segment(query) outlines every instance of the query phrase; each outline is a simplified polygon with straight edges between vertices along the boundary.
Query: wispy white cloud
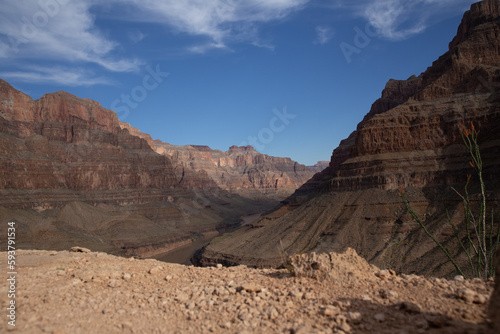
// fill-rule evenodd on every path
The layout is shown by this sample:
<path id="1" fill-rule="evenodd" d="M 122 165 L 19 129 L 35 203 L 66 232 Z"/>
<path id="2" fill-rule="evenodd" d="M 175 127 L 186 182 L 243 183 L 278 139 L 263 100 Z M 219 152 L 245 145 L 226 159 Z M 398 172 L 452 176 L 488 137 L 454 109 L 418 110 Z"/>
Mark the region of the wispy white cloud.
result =
<path id="1" fill-rule="evenodd" d="M 0 58 L 9 59 L 40 59 L 78 63 L 94 63 L 109 71 L 118 72 L 137 71 L 141 65 L 141 61 L 124 56 L 117 56 L 120 45 L 96 27 L 96 20 L 100 8 L 115 8 L 117 13 L 122 10 L 127 14 L 116 19 L 154 23 L 166 26 L 178 32 L 208 39 L 191 46 L 189 52 L 204 53 L 212 49 L 220 49 L 231 50 L 230 44 L 236 42 L 246 42 L 260 47 L 273 48 L 270 43 L 261 41 L 258 27 L 260 23 L 283 19 L 292 12 L 300 9 L 311 0 L 129 0 L 81 0 L 77 1 L 63 0 L 55 0 L 46 2 L 37 0 L 26 0 L 22 1 L 12 1 L 0 10 Z M 147 36 L 141 32 L 137 31 L 128 36 L 133 43 L 137 43 Z"/>
<path id="2" fill-rule="evenodd" d="M 187 51 L 194 53 L 205 53 L 211 50 L 233 51 L 235 43 L 245 43 L 274 50 L 271 38 L 263 39 L 260 35 L 261 27 L 267 23 L 286 19 L 310 4 L 311 0 L 103 0 L 54 0 L 50 1 L 25 0 L 11 1 L 0 10 L 0 58 L 6 63 L 13 64 L 13 69 L 7 72 L 11 78 L 41 80 L 43 75 L 47 75 L 47 81 L 63 83 L 64 79 L 58 74 L 40 70 L 25 70 L 23 65 L 56 62 L 68 68 L 88 68 L 88 63 L 111 72 L 137 72 L 144 63 L 123 53 L 125 47 L 110 37 L 108 30 L 97 27 L 97 21 L 102 9 L 114 9 L 106 11 L 107 15 L 118 13 L 114 19 L 151 23 L 166 27 L 171 31 L 197 37 Z M 362 0 L 355 2 L 348 0 L 333 0 L 320 4 L 331 10 L 345 10 L 364 18 L 378 31 L 380 36 L 392 40 L 401 40 L 422 32 L 432 23 L 454 10 L 458 13 L 475 0 Z M 80 71 L 69 71 L 68 85 L 78 84 L 107 83 L 102 77 L 92 80 L 92 74 Z M 333 29 L 325 25 L 318 25 L 316 29 L 316 43 L 322 45 L 328 43 L 333 36 Z M 138 29 L 128 35 L 129 41 L 137 44 L 147 36 Z"/>
<path id="3" fill-rule="evenodd" d="M 330 41 L 334 34 L 333 30 L 330 27 L 326 26 L 317 26 L 316 29 L 316 40 L 313 42 L 316 44 L 324 45 L 328 43 Z"/>
<path id="4" fill-rule="evenodd" d="M 403 40 L 420 33 L 426 30 L 432 24 L 440 20 L 460 13 L 472 3 L 477 1 L 473 0 L 416 0 L 412 1 L 396 0 L 365 0 L 354 5 L 345 1 L 345 5 L 353 8 L 353 10 L 366 19 L 378 32 L 380 37 L 392 40 Z"/>
<path id="5" fill-rule="evenodd" d="M 92 73 L 86 73 L 82 70 L 74 71 L 50 71 L 39 68 L 26 69 L 26 65 L 52 62 L 70 67 L 92 64 L 111 72 L 127 72 L 138 71 L 144 62 L 122 55 L 124 48 L 109 36 L 107 32 L 98 28 L 96 21 L 100 14 L 100 10 L 114 9 L 106 13 L 121 12 L 127 15 L 114 17 L 120 20 L 153 23 L 167 27 L 175 32 L 206 38 L 188 48 L 188 52 L 203 53 L 215 49 L 232 51 L 231 42 L 245 42 L 259 47 L 274 48 L 268 41 L 262 41 L 259 35 L 260 24 L 285 18 L 294 11 L 299 10 L 311 0 L 118 0 L 56 0 L 50 1 L 25 0 L 10 2 L 2 7 L 0 14 L 0 59 L 13 65 L 12 70 L 2 73 L 4 77 L 35 82 L 50 82 L 74 85 L 107 84 L 106 80 L 101 77 L 92 79 Z M 138 43 L 147 36 L 138 30 L 127 36 L 132 43 Z"/>
<path id="6" fill-rule="evenodd" d="M 147 37 L 147 35 L 138 30 L 137 30 L 129 33 L 128 36 L 133 43 L 136 44 L 140 42 Z"/>
<path id="7" fill-rule="evenodd" d="M 218 49 L 231 51 L 231 49 L 224 44 L 218 43 L 210 42 L 203 44 L 195 45 L 188 47 L 188 51 L 192 53 L 203 54 L 207 52 L 209 50 Z"/>
<path id="8" fill-rule="evenodd" d="M 95 18 L 90 12 L 92 0 L 71 1 L 65 0 L 55 0 L 51 2 L 46 2 L 34 0 L 25 0 L 23 1 L 11 1 L 8 5 L 2 6 L 0 13 L 0 38 L 3 42 L 0 57 L 18 59 L 47 59 L 61 61 L 93 63 L 101 66 L 110 71 L 120 72 L 137 70 L 140 62 L 134 59 L 120 58 L 112 55 L 118 44 L 108 38 L 95 27 Z M 51 3 L 51 6 L 43 6 L 44 3 Z"/>
<path id="9" fill-rule="evenodd" d="M 251 44 L 257 47 L 261 48 L 265 48 L 270 50 L 273 51 L 275 50 L 275 46 L 272 43 L 263 41 L 258 39 L 254 41 Z"/>
<path id="10" fill-rule="evenodd" d="M 411 23 L 411 27 L 401 28 L 401 27 L 408 19 L 408 11 L 411 6 L 405 5 L 404 6 L 400 0 L 377 0 L 368 5 L 363 14 L 370 23 L 379 33 L 382 36 L 389 39 L 396 40 L 404 39 L 421 32 L 425 29 L 425 25 L 422 21 L 415 23 Z M 419 1 L 420 0 L 416 0 L 415 3 Z"/>
<path id="11" fill-rule="evenodd" d="M 97 77 L 91 72 L 82 69 L 78 69 L 58 66 L 51 67 L 33 66 L 29 66 L 20 71 L 12 71 L 0 72 L 0 77 L 4 79 L 13 80 L 30 83 L 47 83 L 68 86 L 81 86 L 104 85 L 112 85 L 116 83 L 104 77 Z"/>
<path id="12" fill-rule="evenodd" d="M 126 0 L 128 4 L 137 8 L 137 15 L 144 21 L 169 25 L 179 32 L 195 36 L 205 36 L 211 41 L 191 48 L 195 52 L 204 52 L 212 48 L 224 48 L 229 43 L 236 41 L 245 41 L 255 45 L 263 45 L 269 48 L 269 43 L 259 43 L 257 24 L 282 19 L 294 11 L 301 9 L 309 0 L 192 0 L 180 1 L 176 0 Z"/>
<path id="13" fill-rule="evenodd" d="M 6 43 L 0 40 L 0 58 L 6 58 L 8 55 L 9 45 Z"/>

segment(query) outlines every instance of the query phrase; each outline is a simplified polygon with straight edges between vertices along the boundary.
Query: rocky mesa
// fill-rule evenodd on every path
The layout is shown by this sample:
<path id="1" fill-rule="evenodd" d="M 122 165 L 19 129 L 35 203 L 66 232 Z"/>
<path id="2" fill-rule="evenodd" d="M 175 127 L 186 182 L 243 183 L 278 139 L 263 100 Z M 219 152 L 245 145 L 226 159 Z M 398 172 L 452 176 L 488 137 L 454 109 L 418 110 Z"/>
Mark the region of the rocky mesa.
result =
<path id="1" fill-rule="evenodd" d="M 480 132 L 479 138 L 489 205 L 498 209 L 499 189 L 498 170 L 500 166 L 500 92 L 500 2 L 488 0 L 473 4 L 464 17 L 448 50 L 423 73 L 404 80 L 390 80 L 377 101 L 355 131 L 334 150 L 329 167 L 316 175 L 284 202 L 281 207 L 252 224 L 236 231 L 227 237 L 215 239 L 205 250 L 200 260 L 204 264 L 222 263 L 229 264 L 243 263 L 254 266 L 278 266 L 283 263 L 281 254 L 295 254 L 314 250 L 319 252 L 340 251 L 352 246 L 362 256 L 380 267 L 390 267 L 402 272 L 439 275 L 452 275 L 454 270 L 445 257 L 414 221 L 403 204 L 397 189 L 404 189 L 415 211 L 424 219 L 427 226 L 445 245 L 452 247 L 453 232 L 446 220 L 446 209 L 456 222 L 462 219 L 461 200 L 451 187 L 462 190 L 468 174 L 472 173 L 468 153 L 462 142 L 461 130 L 474 124 Z M 453 248 L 452 252 L 459 255 L 459 249 Z"/>

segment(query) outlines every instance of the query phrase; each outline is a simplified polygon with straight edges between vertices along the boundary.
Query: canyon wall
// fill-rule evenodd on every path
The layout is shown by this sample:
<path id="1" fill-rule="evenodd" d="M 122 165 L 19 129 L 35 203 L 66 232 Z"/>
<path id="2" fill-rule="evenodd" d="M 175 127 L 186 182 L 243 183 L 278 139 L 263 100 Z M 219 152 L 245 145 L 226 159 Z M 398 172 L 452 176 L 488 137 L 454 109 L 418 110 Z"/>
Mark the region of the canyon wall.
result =
<path id="1" fill-rule="evenodd" d="M 0 97 L 2 104 L 0 123 L 2 140 L 0 146 L 2 156 L 0 176 L 1 205 L 11 208 L 34 208 L 42 202 L 46 209 L 80 198 L 92 203 L 129 204 L 140 204 L 147 200 L 141 193 L 146 193 L 151 189 L 160 189 L 164 191 L 154 191 L 144 196 L 160 200 L 166 200 L 169 190 L 180 188 L 176 179 L 171 161 L 167 158 L 156 154 L 143 139 L 131 135 L 120 127 L 119 121 L 115 113 L 102 107 L 96 102 L 80 99 L 63 92 L 44 95 L 41 99 L 34 101 L 23 93 L 17 91 L 4 81 L 0 81 Z M 56 191 L 58 196 L 46 196 L 42 193 Z"/>
<path id="2" fill-rule="evenodd" d="M 308 166 L 309 169 L 315 173 L 319 173 L 323 171 L 324 170 L 329 167 L 329 162 L 327 161 L 319 161 L 314 165 L 312 166 Z"/>
<path id="3" fill-rule="evenodd" d="M 120 125 L 123 129 L 127 129 L 130 133 L 147 141 L 151 148 L 160 154 L 169 157 L 175 166 L 174 171 L 183 186 L 194 189 L 207 188 L 207 184 L 202 185 L 193 181 L 198 178 L 209 179 L 219 188 L 246 198 L 267 200 L 271 199 L 279 201 L 291 195 L 316 173 L 328 168 L 328 162 L 319 162 L 313 166 L 304 166 L 288 158 L 275 157 L 259 153 L 251 146 L 232 146 L 226 151 L 215 150 L 205 145 L 173 145 L 157 140 L 153 140 L 150 135 L 146 134 L 126 123 L 121 122 Z"/>
<path id="4" fill-rule="evenodd" d="M 261 199 L 270 199 L 281 200 L 289 196 L 314 175 L 313 170 L 288 158 L 273 157 L 259 153 L 251 146 L 240 147 L 234 146 L 230 147 L 228 151 L 213 150 L 207 146 L 192 145 L 182 146 L 175 146 L 156 140 L 154 144 L 158 153 L 168 156 L 173 161 L 177 163 L 177 173 L 180 177 L 187 172 L 205 173 L 222 189 L 246 198 Z"/>
<path id="5" fill-rule="evenodd" d="M 489 0 L 473 4 L 462 20 L 456 36 L 449 46 L 449 50 L 420 75 L 404 80 L 390 80 L 377 101 L 355 131 L 334 150 L 329 167 L 312 178 L 285 201 L 280 208 L 224 238 L 216 239 L 206 248 L 200 259 L 201 264 L 223 263 L 230 264 L 242 263 L 254 266 L 280 266 L 284 255 L 314 250 L 319 252 L 340 251 L 350 246 L 371 262 L 381 267 L 390 267 L 404 272 L 439 275 L 452 275 L 453 268 L 446 258 L 413 220 L 398 194 L 398 189 L 404 189 L 414 209 L 430 229 L 463 264 L 467 260 L 455 245 L 453 233 L 446 217 L 446 209 L 455 223 L 462 220 L 461 198 L 451 188 L 462 190 L 468 175 L 474 173 L 469 163 L 470 157 L 462 142 L 461 131 L 474 125 L 478 130 L 490 208 L 498 208 L 499 188 L 498 172 L 500 165 L 500 55 L 500 6 L 498 1 Z M 473 178 L 470 191 L 473 205 L 477 199 L 477 179 Z"/>
<path id="6" fill-rule="evenodd" d="M 152 141 L 152 137 L 119 120 L 115 112 L 104 108 L 98 102 L 79 98 L 65 92 L 47 94 L 36 101 L 0 79 L 0 215 L 2 221 L 17 221 L 20 246 L 25 248 L 64 249 L 76 244 L 93 249 L 123 254 L 157 253 L 205 233 L 211 233 L 240 223 L 242 215 L 269 210 L 311 176 L 312 172 L 290 160 L 265 156 L 252 151 L 248 160 L 245 152 L 221 154 L 218 164 L 225 164 L 223 172 L 214 171 L 210 164 L 205 171 L 201 162 L 205 157 L 196 148 L 194 158 L 178 155 L 156 153 L 166 145 Z M 238 194 L 239 186 L 257 190 L 255 198 L 243 197 Z M 269 174 L 250 171 L 262 165 L 269 170 Z M 240 179 L 226 182 L 235 186 L 227 186 L 219 180 L 234 176 Z M 232 168 L 244 166 L 244 171 L 233 173 Z M 307 172 L 299 179 L 295 170 Z"/>

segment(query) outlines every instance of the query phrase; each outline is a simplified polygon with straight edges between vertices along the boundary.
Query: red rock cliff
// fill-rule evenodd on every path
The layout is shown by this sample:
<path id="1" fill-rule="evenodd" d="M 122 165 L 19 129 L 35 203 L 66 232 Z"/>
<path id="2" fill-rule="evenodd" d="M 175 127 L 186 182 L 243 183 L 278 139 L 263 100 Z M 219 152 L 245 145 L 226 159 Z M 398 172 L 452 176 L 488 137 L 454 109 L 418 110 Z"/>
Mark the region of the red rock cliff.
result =
<path id="1" fill-rule="evenodd" d="M 241 147 L 233 146 L 226 152 L 214 150 L 206 146 L 191 145 L 181 146 L 174 146 L 157 140 L 155 143 L 156 151 L 169 157 L 182 168 L 178 168 L 178 173 L 194 172 L 207 174 L 221 189 L 249 198 L 272 198 L 280 200 L 285 198 L 291 194 L 299 187 L 303 185 L 313 174 L 312 170 L 288 158 L 274 157 L 258 153 L 252 146 Z"/>
<path id="2" fill-rule="evenodd" d="M 35 101 L 0 79 L 0 220 L 15 221 L 20 225 L 20 239 L 24 248 L 64 249 L 78 244 L 92 249 L 124 254 L 145 254 L 160 253 L 199 235 L 239 223 L 242 215 L 268 210 L 279 202 L 269 197 L 264 200 L 244 199 L 219 187 L 203 168 L 186 168 L 192 161 L 173 161 L 171 156 L 155 152 L 156 147 L 151 137 L 128 124 L 120 122 L 114 112 L 89 99 L 82 99 L 64 92 L 48 94 Z M 195 149 L 202 153 L 202 148 Z"/>
<path id="3" fill-rule="evenodd" d="M 36 101 L 9 86 L 5 81 L 0 81 L 0 99 L 2 103 L 0 126 L 2 141 L 0 147 L 2 168 L 0 174 L 0 188 L 4 191 L 60 189 L 66 191 L 101 191 L 100 194 L 85 194 L 86 198 L 95 196 L 94 201 L 126 201 L 141 202 L 141 198 L 111 195 L 108 199 L 102 191 L 135 190 L 152 188 L 165 189 L 176 187 L 178 183 L 173 172 L 173 167 L 168 158 L 156 154 L 143 139 L 130 135 L 127 131 L 120 128 L 118 118 L 114 112 L 103 108 L 97 103 L 84 100 L 63 92 L 45 95 Z M 33 204 L 20 201 L 19 206 L 29 206 Z M 2 200 L 11 202 L 8 197 Z"/>
<path id="4" fill-rule="evenodd" d="M 489 0 L 473 4 L 462 20 L 457 35 L 449 45 L 449 50 L 420 75 L 402 81 L 390 80 L 377 101 L 355 131 L 334 150 L 329 167 L 312 178 L 276 211 L 263 217 L 257 222 L 209 245 L 202 256 L 202 263 L 243 263 L 257 266 L 282 264 L 279 243 L 288 254 L 309 250 L 322 251 L 340 251 L 350 246 L 375 264 L 407 272 L 440 275 L 452 274 L 454 270 L 445 257 L 408 214 L 397 192 L 398 187 L 404 187 L 414 208 L 431 231 L 446 245 L 452 246 L 453 233 L 448 224 L 443 202 L 447 202 L 448 212 L 455 221 L 461 221 L 460 199 L 450 188 L 461 189 L 471 169 L 468 163 L 470 158 L 462 143 L 460 129 L 473 123 L 480 132 L 479 136 L 490 205 L 498 205 L 499 194 L 500 142 L 500 2 Z M 460 254 L 457 247 L 451 251 Z M 467 261 L 462 255 L 458 261 Z"/>

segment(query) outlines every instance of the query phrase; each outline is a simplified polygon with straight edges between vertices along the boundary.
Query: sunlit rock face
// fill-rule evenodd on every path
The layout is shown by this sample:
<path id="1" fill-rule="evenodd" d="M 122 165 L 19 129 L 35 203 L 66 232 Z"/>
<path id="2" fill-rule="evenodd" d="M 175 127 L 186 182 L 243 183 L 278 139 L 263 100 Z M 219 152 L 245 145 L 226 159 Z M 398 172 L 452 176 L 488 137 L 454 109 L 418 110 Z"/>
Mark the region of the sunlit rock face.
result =
<path id="1" fill-rule="evenodd" d="M 156 151 L 171 158 L 178 166 L 176 170 L 179 176 L 186 173 L 199 172 L 206 173 L 220 188 L 247 198 L 272 198 L 278 200 L 286 198 L 313 176 L 315 171 L 288 158 L 273 157 L 259 153 L 251 146 L 233 146 L 227 151 L 214 150 L 206 146 L 193 145 L 175 146 L 155 140 Z M 193 189 L 198 186 L 192 185 Z"/>

